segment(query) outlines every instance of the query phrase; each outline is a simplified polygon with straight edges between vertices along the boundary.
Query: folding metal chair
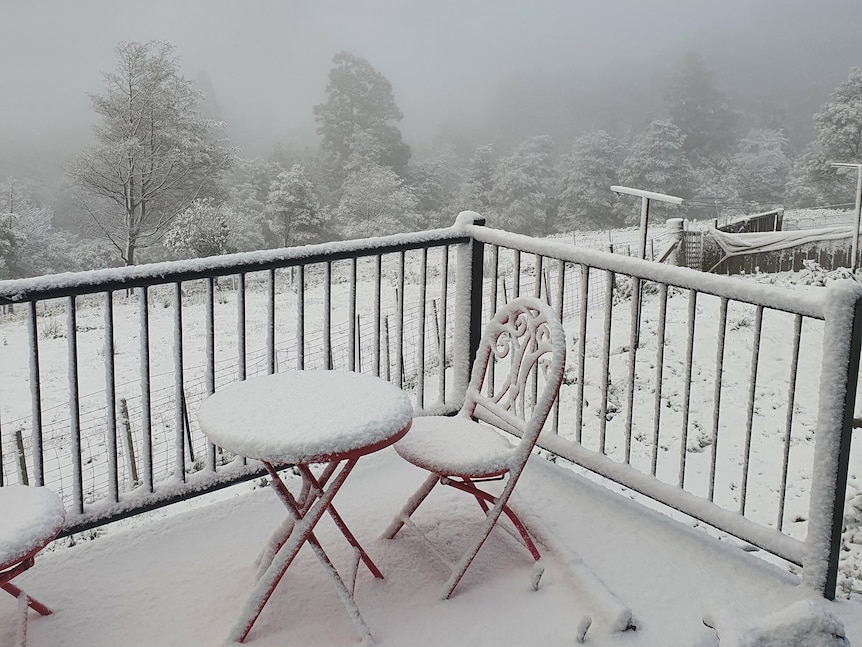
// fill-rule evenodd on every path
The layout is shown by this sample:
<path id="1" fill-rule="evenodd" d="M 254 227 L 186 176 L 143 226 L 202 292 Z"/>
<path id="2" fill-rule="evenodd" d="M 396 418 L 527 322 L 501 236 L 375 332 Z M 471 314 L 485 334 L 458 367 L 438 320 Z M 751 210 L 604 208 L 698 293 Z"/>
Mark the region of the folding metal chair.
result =
<path id="1" fill-rule="evenodd" d="M 28 611 L 30 607 L 42 616 L 52 614 L 51 609 L 33 598 L 10 582 L 34 565 L 35 555 L 56 537 L 62 528 L 65 520 L 65 510 L 59 497 L 46 488 L 14 485 L 0 487 L 0 560 L 0 588 L 18 599 L 20 612 L 17 633 L 16 647 L 23 647 L 26 643 Z"/>
<path id="2" fill-rule="evenodd" d="M 405 524 L 415 529 L 410 517 L 439 482 L 472 495 L 485 513 L 485 519 L 464 555 L 453 569 L 442 598 L 450 597 L 502 514 L 509 518 L 535 561 L 539 562 L 540 554 L 524 525 L 508 505 L 508 501 L 532 451 L 558 393 L 565 366 L 565 333 L 556 315 L 548 304 L 533 298 L 517 298 L 501 308 L 488 324 L 479 345 L 464 403 L 455 417 L 435 416 L 414 418 L 411 430 L 394 446 L 399 455 L 411 463 L 429 471 L 429 475 L 386 529 L 384 536 L 392 540 Z M 505 480 L 503 490 L 497 497 L 480 488 L 479 483 L 492 480 Z M 537 589 L 541 571 L 541 567 L 533 571 L 533 586 Z M 515 435 L 516 444 L 512 444 L 499 430 Z"/>

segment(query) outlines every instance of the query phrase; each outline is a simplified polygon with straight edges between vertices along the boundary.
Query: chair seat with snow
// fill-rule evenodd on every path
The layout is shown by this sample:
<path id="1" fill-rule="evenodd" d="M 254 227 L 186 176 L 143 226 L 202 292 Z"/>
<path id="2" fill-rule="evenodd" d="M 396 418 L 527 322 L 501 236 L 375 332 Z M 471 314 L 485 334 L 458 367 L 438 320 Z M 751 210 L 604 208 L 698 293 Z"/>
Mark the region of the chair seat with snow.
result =
<path id="1" fill-rule="evenodd" d="M 557 396 L 565 365 L 565 332 L 556 314 L 549 305 L 535 298 L 517 298 L 500 308 L 486 328 L 480 342 L 463 405 L 455 417 L 433 416 L 415 418 L 408 434 L 394 446 L 399 455 L 411 463 L 428 471 L 429 475 L 392 521 L 383 536 L 393 539 L 405 524 L 416 530 L 410 518 L 438 483 L 455 488 L 474 497 L 484 513 L 484 519 L 463 556 L 453 568 L 442 597 L 450 597 L 503 513 L 508 517 L 534 560 L 539 564 L 540 554 L 527 529 L 507 503 L 523 470 Z M 496 495 L 479 486 L 490 481 L 504 481 L 502 491 Z M 541 567 L 533 572 L 533 585 L 537 588 Z"/>
<path id="2" fill-rule="evenodd" d="M 19 600 L 19 617 L 17 646 L 26 645 L 27 618 L 30 607 L 43 616 L 53 613 L 50 609 L 27 594 L 10 581 L 34 565 L 35 555 L 54 539 L 63 527 L 65 519 L 65 509 L 59 497 L 45 487 L 33 487 L 22 485 L 0 487 L 0 575 L 0 587 Z"/>

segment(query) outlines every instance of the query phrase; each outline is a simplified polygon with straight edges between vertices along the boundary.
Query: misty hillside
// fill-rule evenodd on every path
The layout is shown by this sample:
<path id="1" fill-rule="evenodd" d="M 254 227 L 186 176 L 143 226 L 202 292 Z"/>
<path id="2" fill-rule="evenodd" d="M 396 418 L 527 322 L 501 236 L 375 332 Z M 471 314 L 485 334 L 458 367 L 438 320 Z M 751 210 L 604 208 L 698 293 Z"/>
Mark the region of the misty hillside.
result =
<path id="1" fill-rule="evenodd" d="M 829 161 L 858 162 L 862 156 L 862 51 L 855 31 L 862 18 L 862 6 L 849 2 L 727 2 L 717 5 L 669 0 L 647 4 L 546 1 L 528 4 L 446 1 L 427 5 L 339 2 L 314 4 L 259 2 L 250 8 L 233 3 L 149 3 L 145 13 L 122 1 L 108 14 L 95 4 L 50 3 L 54 21 L 44 22 L 42 10 L 19 2 L 3 9 L 12 28 L 0 44 L 4 102 L 0 102 L 0 278 L 283 246 L 446 226 L 462 208 L 480 211 L 493 226 L 534 235 L 608 230 L 636 223 L 637 202 L 609 192 L 614 183 L 685 198 L 682 208 L 656 207 L 652 217 L 727 218 L 774 208 L 849 207 L 854 203 L 854 177 L 833 170 Z"/>

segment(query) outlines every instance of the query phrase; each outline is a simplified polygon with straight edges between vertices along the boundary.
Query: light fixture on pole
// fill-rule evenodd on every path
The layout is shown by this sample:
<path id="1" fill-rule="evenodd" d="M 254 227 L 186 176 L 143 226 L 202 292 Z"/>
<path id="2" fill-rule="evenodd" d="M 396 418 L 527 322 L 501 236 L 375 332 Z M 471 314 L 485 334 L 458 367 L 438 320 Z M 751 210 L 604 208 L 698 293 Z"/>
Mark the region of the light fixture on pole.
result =
<path id="1" fill-rule="evenodd" d="M 862 218 L 862 163 L 829 162 L 832 167 L 845 168 L 851 167 L 857 169 L 857 184 L 855 200 L 855 224 L 853 234 L 851 256 L 852 254 L 851 269 L 855 271 L 858 265 L 858 257 L 860 221 Z"/>

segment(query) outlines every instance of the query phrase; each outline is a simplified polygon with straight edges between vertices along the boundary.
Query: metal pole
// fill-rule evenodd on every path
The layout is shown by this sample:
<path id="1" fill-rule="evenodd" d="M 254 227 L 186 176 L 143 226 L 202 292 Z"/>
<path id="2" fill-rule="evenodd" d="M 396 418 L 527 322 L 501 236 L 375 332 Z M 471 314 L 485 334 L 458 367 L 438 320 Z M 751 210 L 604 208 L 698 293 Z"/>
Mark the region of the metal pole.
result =
<path id="1" fill-rule="evenodd" d="M 642 203 L 641 207 L 640 230 L 639 258 L 644 259 L 646 258 L 648 224 L 650 199 L 645 196 L 641 196 Z"/>
<path id="2" fill-rule="evenodd" d="M 855 207 L 855 221 L 852 250 L 852 262 L 851 266 L 854 271 L 858 268 L 858 255 L 860 228 L 860 220 L 862 220 L 862 165 L 857 165 L 857 181 Z"/>
<path id="3" fill-rule="evenodd" d="M 860 221 L 862 221 L 862 163 L 831 162 L 830 165 L 834 168 L 847 168 L 852 167 L 857 169 L 857 183 L 855 201 L 855 217 L 854 222 L 855 224 L 853 233 L 851 254 L 852 258 L 850 263 L 851 269 L 855 271 L 858 266 L 858 258 Z"/>

